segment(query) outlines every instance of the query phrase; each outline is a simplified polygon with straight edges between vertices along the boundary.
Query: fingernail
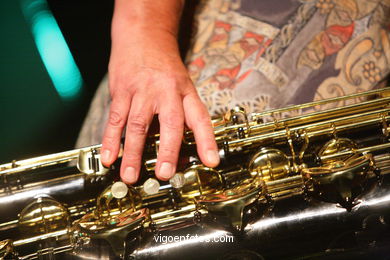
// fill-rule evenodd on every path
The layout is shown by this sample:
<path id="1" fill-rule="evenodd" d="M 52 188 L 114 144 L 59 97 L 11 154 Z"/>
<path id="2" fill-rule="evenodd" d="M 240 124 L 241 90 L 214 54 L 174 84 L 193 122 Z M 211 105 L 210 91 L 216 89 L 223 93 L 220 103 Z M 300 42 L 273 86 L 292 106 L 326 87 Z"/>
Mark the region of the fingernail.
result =
<path id="1" fill-rule="evenodd" d="M 208 150 L 206 154 L 208 162 L 211 164 L 216 165 L 218 165 L 220 161 L 220 157 L 219 156 L 218 151 L 214 150 Z"/>
<path id="2" fill-rule="evenodd" d="M 110 159 L 111 154 L 110 150 L 103 150 L 102 154 L 101 155 L 101 159 L 103 162 L 107 162 L 111 160 Z"/>
<path id="3" fill-rule="evenodd" d="M 167 179 L 171 178 L 173 174 L 173 169 L 174 171 L 172 164 L 167 162 L 165 162 L 161 164 L 159 174 L 162 178 Z"/>
<path id="4" fill-rule="evenodd" d="M 127 167 L 125 170 L 124 175 L 122 178 L 124 182 L 129 183 L 135 183 L 136 181 L 136 173 L 135 168 L 131 167 Z"/>

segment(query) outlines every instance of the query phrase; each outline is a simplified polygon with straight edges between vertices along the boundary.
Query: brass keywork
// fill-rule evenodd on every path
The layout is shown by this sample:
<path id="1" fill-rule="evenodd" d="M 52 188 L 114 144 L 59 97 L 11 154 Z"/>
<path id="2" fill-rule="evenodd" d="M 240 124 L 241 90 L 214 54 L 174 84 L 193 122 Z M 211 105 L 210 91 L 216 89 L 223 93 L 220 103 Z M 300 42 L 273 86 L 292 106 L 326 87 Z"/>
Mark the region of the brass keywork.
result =
<path id="1" fill-rule="evenodd" d="M 389 140 L 390 104 L 389 88 L 387 88 L 256 113 L 249 114 L 241 107 L 236 107 L 223 116 L 212 120 L 215 138 L 221 157 L 221 164 L 215 168 L 207 167 L 200 162 L 196 150 L 196 141 L 192 130 L 184 130 L 180 160 L 183 164 L 178 165 L 176 175 L 168 182 L 159 181 L 154 174 L 160 135 L 147 136 L 142 162 L 140 180 L 134 185 L 127 185 L 119 181 L 119 160 L 110 168 L 106 168 L 101 164 L 100 155 L 101 144 L 92 146 L 0 165 L 0 202 L 3 210 L 0 216 L 0 236 L 6 239 L 0 242 L 0 259 L 14 258 L 29 259 L 78 257 L 95 259 L 112 258 L 137 259 L 137 254 L 155 252 L 160 257 L 159 253 L 196 244 L 195 240 L 164 245 L 151 242 L 152 237 L 162 234 L 174 234 L 190 230 L 202 231 L 208 228 L 233 235 L 241 239 L 251 230 L 257 236 L 265 233 L 261 245 L 254 243 L 256 250 L 267 248 L 268 241 L 273 250 L 279 246 L 281 230 L 288 231 L 292 238 L 294 232 L 303 230 L 302 235 L 309 234 L 310 239 L 315 240 L 310 232 L 324 224 L 337 222 L 339 216 L 360 219 L 359 204 L 375 209 L 388 203 L 388 179 L 385 174 L 390 173 L 390 144 Z M 266 232 L 274 226 L 280 226 L 276 246 L 267 240 L 273 235 Z M 365 196 L 373 196 L 369 192 L 376 189 L 381 196 L 381 200 L 364 202 Z M 292 222 L 296 224 L 295 229 L 290 229 Z M 330 109 L 318 110 L 325 105 Z M 362 103 L 353 103 L 359 99 Z M 292 242 L 290 237 L 285 241 Z"/>

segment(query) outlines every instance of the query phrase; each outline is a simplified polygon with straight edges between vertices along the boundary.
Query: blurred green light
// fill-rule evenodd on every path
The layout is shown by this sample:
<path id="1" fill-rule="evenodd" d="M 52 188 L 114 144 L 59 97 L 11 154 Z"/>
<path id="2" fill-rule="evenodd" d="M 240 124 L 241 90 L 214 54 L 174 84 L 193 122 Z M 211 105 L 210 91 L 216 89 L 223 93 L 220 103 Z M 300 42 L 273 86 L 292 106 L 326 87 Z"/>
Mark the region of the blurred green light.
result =
<path id="1" fill-rule="evenodd" d="M 22 0 L 22 9 L 26 19 L 30 22 L 33 36 L 39 53 L 46 69 L 51 79 L 56 90 L 62 99 L 67 100 L 75 99 L 81 92 L 83 83 L 81 75 L 63 36 L 56 21 L 48 8 L 46 0 Z"/>

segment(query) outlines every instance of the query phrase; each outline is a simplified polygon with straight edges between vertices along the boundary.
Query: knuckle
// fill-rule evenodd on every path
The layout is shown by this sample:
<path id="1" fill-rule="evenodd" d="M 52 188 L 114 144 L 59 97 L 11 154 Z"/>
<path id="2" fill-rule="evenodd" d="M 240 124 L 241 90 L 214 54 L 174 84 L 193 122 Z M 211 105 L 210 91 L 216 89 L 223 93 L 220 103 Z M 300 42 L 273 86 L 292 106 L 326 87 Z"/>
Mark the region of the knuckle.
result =
<path id="1" fill-rule="evenodd" d="M 198 115 L 196 122 L 199 126 L 203 127 L 207 127 L 211 126 L 211 120 L 209 116 L 207 115 L 209 114 L 207 114 L 202 113 Z"/>
<path id="2" fill-rule="evenodd" d="M 180 79 L 177 74 L 176 76 L 174 73 L 167 73 L 164 75 L 164 79 L 166 83 L 170 86 L 177 86 L 180 80 Z"/>
<path id="3" fill-rule="evenodd" d="M 115 136 L 110 136 L 106 134 L 103 139 L 103 145 L 106 147 L 115 147 L 118 143 L 119 142 L 118 138 L 113 137 Z"/>
<path id="4" fill-rule="evenodd" d="M 127 162 L 125 163 L 129 166 L 138 166 L 141 160 L 141 153 L 133 152 L 131 150 L 127 149 L 128 150 L 125 150 L 123 155 L 122 158 L 123 162 Z"/>
<path id="5" fill-rule="evenodd" d="M 159 153 L 160 155 L 165 157 L 168 158 L 175 158 L 178 154 L 179 151 L 173 147 L 171 146 L 165 146 L 163 147 L 159 147 Z"/>
<path id="6" fill-rule="evenodd" d="M 185 76 L 180 74 L 170 73 L 172 74 L 166 74 L 163 76 L 164 80 L 163 79 L 164 84 L 163 85 L 167 88 L 171 90 L 169 91 L 174 91 L 179 93 L 182 92 L 183 88 L 185 88 L 188 84 L 188 77 Z"/>
<path id="7" fill-rule="evenodd" d="M 128 166 L 132 166 L 134 167 L 138 166 L 138 165 L 141 160 L 141 156 L 140 156 L 133 154 L 124 154 L 122 160 L 127 163 Z"/>
<path id="8" fill-rule="evenodd" d="M 182 128 L 184 123 L 183 122 L 183 115 L 180 113 L 176 112 L 172 112 L 167 114 L 161 115 L 159 117 L 160 119 L 160 123 L 165 127 L 172 130 L 177 130 Z"/>
<path id="9" fill-rule="evenodd" d="M 139 115 L 135 115 L 137 116 L 132 116 L 129 118 L 128 127 L 128 131 L 130 131 L 132 133 L 140 135 L 146 135 L 148 130 L 148 124 L 143 116 Z"/>
<path id="10" fill-rule="evenodd" d="M 110 126 L 117 127 L 123 127 L 125 124 L 125 118 L 118 113 L 118 112 L 114 110 L 112 111 L 111 111 L 109 115 L 109 119 L 108 122 Z"/>

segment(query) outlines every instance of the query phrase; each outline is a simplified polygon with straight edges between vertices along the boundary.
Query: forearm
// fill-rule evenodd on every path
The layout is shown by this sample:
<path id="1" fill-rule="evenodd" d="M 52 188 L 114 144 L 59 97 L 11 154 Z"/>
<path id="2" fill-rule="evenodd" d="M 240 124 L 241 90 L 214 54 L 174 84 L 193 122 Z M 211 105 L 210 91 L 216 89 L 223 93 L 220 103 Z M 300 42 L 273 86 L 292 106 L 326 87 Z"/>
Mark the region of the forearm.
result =
<path id="1" fill-rule="evenodd" d="M 125 52 L 131 55 L 131 59 L 139 62 L 145 59 L 151 59 L 156 56 L 154 52 L 164 52 L 171 56 L 178 57 L 179 53 L 177 41 L 177 35 L 180 18 L 184 2 L 183 0 L 116 0 L 112 25 L 112 55 L 119 53 L 123 54 Z M 138 52 L 142 48 L 144 52 Z M 160 67 L 160 64 L 155 65 Z M 145 62 L 150 64 L 151 62 Z"/>

